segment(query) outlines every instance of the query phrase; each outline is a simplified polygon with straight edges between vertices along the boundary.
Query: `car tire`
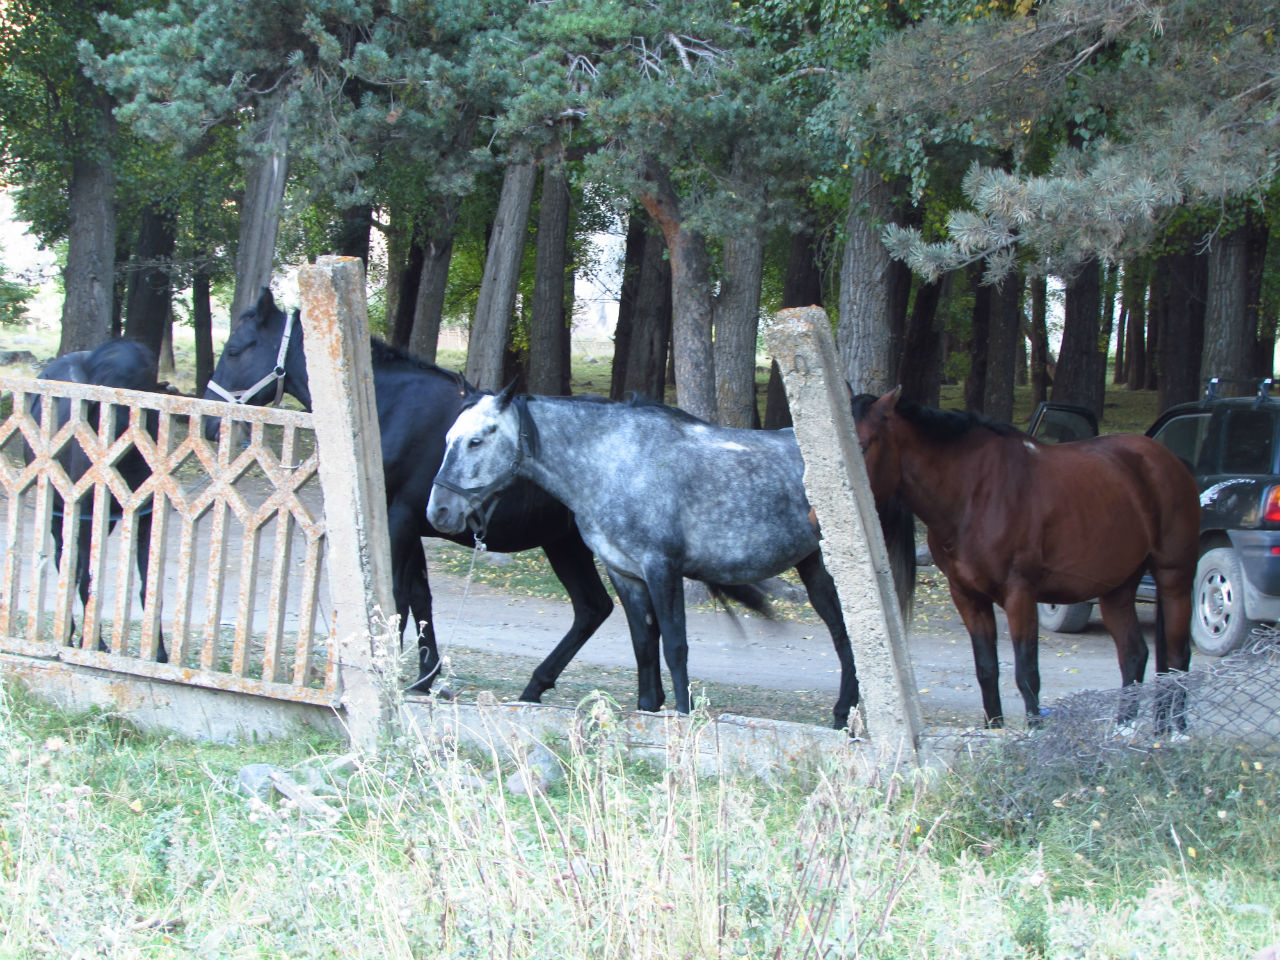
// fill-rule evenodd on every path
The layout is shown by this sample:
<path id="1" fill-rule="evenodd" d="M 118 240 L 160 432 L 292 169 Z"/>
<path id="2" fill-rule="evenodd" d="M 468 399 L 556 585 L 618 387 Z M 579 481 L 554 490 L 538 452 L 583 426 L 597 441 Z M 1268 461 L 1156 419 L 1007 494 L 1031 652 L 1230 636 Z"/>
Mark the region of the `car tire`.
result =
<path id="1" fill-rule="evenodd" d="M 1222 656 L 1240 647 L 1248 637 L 1254 624 L 1246 618 L 1244 603 L 1244 578 L 1242 565 L 1234 549 L 1227 547 L 1219 547 L 1206 551 L 1198 561 L 1192 596 L 1191 637 L 1200 653 L 1215 657 Z"/>
<path id="2" fill-rule="evenodd" d="M 1082 602 L 1069 604 L 1038 603 L 1037 607 L 1040 627 L 1045 630 L 1060 633 L 1077 633 L 1086 628 L 1092 613 L 1093 602 Z"/>

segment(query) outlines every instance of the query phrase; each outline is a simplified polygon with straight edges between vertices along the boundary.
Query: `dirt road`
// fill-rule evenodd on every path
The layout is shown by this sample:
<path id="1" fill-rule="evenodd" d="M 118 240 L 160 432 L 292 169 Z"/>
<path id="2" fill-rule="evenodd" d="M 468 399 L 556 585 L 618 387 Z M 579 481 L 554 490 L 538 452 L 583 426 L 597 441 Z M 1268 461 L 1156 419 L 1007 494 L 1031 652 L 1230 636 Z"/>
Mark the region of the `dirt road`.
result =
<path id="1" fill-rule="evenodd" d="M 693 607 L 688 612 L 690 678 L 716 709 L 826 724 L 839 683 L 839 665 L 824 625 L 808 610 L 803 620 L 770 620 Z M 572 619 L 568 602 L 510 595 L 431 570 L 438 641 L 454 675 L 449 681 L 461 697 L 481 687 L 495 690 L 499 696 L 517 697 L 534 665 L 554 647 Z M 971 725 L 981 723 L 982 713 L 970 643 L 935 569 L 923 569 L 909 640 L 926 721 L 938 725 Z M 1043 703 L 1083 689 L 1111 689 L 1120 683 L 1114 644 L 1096 617 L 1083 634 L 1041 634 L 1040 661 Z M 578 656 L 543 702 L 573 703 L 596 686 L 609 691 L 624 708 L 635 705 L 634 659 L 624 614 L 618 607 Z M 1003 615 L 998 615 L 1001 696 L 1012 723 L 1020 724 L 1024 709 L 1014 682 L 1012 652 Z M 1138 608 L 1150 640 L 1155 614 L 1149 604 Z M 663 676 L 670 699 L 670 683 L 664 667 Z"/>

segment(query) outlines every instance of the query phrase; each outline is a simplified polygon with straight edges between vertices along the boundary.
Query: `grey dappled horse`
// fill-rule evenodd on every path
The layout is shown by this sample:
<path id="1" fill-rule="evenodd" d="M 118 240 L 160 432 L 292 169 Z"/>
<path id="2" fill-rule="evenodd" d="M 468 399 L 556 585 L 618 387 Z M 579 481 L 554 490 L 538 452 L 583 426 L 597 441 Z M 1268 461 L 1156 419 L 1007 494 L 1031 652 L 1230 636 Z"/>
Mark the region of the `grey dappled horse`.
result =
<path id="1" fill-rule="evenodd" d="M 795 566 L 815 609 L 829 629 L 841 666 L 841 682 L 834 710 L 835 727 L 844 728 L 859 697 L 855 665 L 833 581 L 822 560 L 818 529 L 802 484 L 804 466 L 792 432 L 732 429 L 707 424 L 678 409 L 652 404 L 583 403 L 570 398 L 513 397 L 509 390 L 484 398 L 462 412 L 448 433 L 446 452 L 428 504 L 428 519 L 438 530 L 460 531 L 487 499 L 519 477 L 531 480 L 573 510 L 584 539 L 604 564 L 626 611 L 638 667 L 639 709 L 658 710 L 664 701 L 657 646 L 660 635 L 679 712 L 690 708 L 683 576 L 717 585 L 751 584 Z"/>

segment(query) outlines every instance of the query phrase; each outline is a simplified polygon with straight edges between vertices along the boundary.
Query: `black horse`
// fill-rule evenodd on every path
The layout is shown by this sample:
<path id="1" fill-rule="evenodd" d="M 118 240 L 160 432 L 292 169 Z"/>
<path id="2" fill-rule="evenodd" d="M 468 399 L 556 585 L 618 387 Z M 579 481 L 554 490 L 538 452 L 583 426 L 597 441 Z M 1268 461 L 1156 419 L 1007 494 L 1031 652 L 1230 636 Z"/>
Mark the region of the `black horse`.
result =
<path id="1" fill-rule="evenodd" d="M 110 340 L 93 349 L 65 354 L 48 363 L 37 378 L 150 392 L 161 392 L 164 388 L 157 380 L 157 359 L 148 347 L 131 339 Z M 80 498 L 79 530 L 75 563 L 75 582 L 83 605 L 88 605 L 90 581 L 89 572 L 92 525 L 92 496 L 88 492 Z M 144 604 L 152 526 L 152 509 L 150 500 L 135 511 L 136 563 L 140 578 L 139 590 Z M 135 490 L 151 476 L 151 469 L 136 447 L 131 447 L 115 462 L 115 469 L 131 490 Z M 79 482 L 92 464 L 78 441 L 72 439 L 56 457 L 71 482 Z M 61 565 L 63 520 L 67 508 L 61 495 L 53 491 L 50 530 L 54 543 L 55 564 Z M 115 419 L 113 436 L 118 437 L 129 428 L 129 407 L 112 403 L 109 415 Z M 70 421 L 72 400 L 61 398 L 54 401 L 55 430 L 64 426 Z M 91 402 L 86 404 L 84 418 L 95 431 L 99 429 L 102 404 Z M 109 531 L 122 516 L 122 507 L 114 495 L 110 497 Z M 38 423 L 41 415 L 41 397 L 32 394 L 28 402 L 28 410 Z M 156 415 L 144 416 L 144 427 L 154 436 L 156 429 Z M 157 662 L 169 662 L 162 637 L 157 652 Z M 107 649 L 100 636 L 99 649 Z"/>
<path id="2" fill-rule="evenodd" d="M 445 436 L 460 411 L 485 394 L 456 373 L 440 368 L 371 338 L 372 371 L 381 438 L 396 613 L 401 626 L 410 612 L 418 628 L 419 677 L 408 689 L 427 692 L 440 666 L 422 537 L 444 538 L 469 546 L 480 536 L 490 549 L 506 553 L 541 547 L 573 603 L 573 625 L 549 656 L 535 670 L 520 699 L 537 702 L 614 607 L 569 509 L 530 483 L 519 484 L 505 493 L 475 532 L 443 534 L 426 521 L 426 508 L 435 475 L 444 456 Z M 288 316 L 278 308 L 269 289 L 264 288 L 256 306 L 240 316 L 223 350 L 204 397 L 254 405 L 274 404 L 287 392 L 310 410 L 311 399 L 298 313 Z M 207 418 L 205 432 L 209 440 L 218 436 L 218 420 Z"/>

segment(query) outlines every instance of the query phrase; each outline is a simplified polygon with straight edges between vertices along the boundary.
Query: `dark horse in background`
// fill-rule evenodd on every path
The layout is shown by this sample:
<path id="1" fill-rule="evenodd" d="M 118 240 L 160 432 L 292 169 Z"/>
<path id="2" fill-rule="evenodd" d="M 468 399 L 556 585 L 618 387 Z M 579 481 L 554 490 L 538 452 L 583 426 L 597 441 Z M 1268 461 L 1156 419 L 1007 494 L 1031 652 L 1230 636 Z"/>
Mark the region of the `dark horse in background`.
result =
<path id="1" fill-rule="evenodd" d="M 444 455 L 445 435 L 460 411 L 485 394 L 459 376 L 371 338 L 372 373 L 381 440 L 396 615 L 402 628 L 410 612 L 418 630 L 418 678 L 408 689 L 426 693 L 440 667 L 422 537 L 444 538 L 470 547 L 479 536 L 491 550 L 506 553 L 541 547 L 573 603 L 574 619 L 567 635 L 535 670 L 520 699 L 537 702 L 614 607 L 569 509 L 527 482 L 511 488 L 471 530 L 441 532 L 426 521 L 426 508 L 433 480 Z M 298 312 L 288 317 L 278 308 L 269 289 L 264 289 L 255 307 L 241 314 L 225 345 L 204 398 L 259 405 L 277 403 L 286 392 L 310 410 L 311 399 Z M 220 422 L 206 418 L 207 438 L 216 439 Z"/>
<path id="2" fill-rule="evenodd" d="M 570 398 L 514 396 L 509 391 L 485 397 L 463 412 L 448 434 L 448 448 L 431 496 L 427 516 L 438 529 L 461 532 L 492 496 L 523 480 L 535 482 L 573 510 L 584 538 L 605 565 L 626 612 L 638 666 L 639 709 L 657 711 L 665 701 L 658 660 L 660 638 L 679 712 L 690 711 L 683 577 L 721 587 L 753 584 L 795 566 L 812 604 L 830 632 L 843 671 L 834 712 L 835 727 L 844 728 L 859 697 L 854 658 L 833 581 L 822 560 L 817 523 L 803 487 L 804 464 L 792 430 L 743 430 L 710 425 L 680 410 L 655 404 L 583 403 Z M 909 578 L 914 580 L 914 552 L 908 548 Z"/>
<path id="3" fill-rule="evenodd" d="M 48 363 L 37 378 L 160 393 L 164 388 L 157 380 L 157 359 L 149 348 L 138 342 L 125 339 L 107 341 L 93 349 L 65 354 Z M 80 499 L 79 529 L 75 561 L 75 582 L 83 605 L 88 605 L 90 582 L 89 574 L 93 503 L 92 494 L 87 492 Z M 152 509 L 150 500 L 135 511 L 136 563 L 140 578 L 140 594 L 145 602 L 152 524 Z M 136 447 L 130 447 L 115 463 L 115 468 L 130 489 L 135 490 L 151 476 L 151 469 Z M 89 458 L 79 443 L 73 438 L 56 457 L 72 483 L 79 481 L 90 467 Z M 50 530 L 53 538 L 55 562 L 60 566 L 63 547 L 63 518 L 67 509 L 62 497 L 53 491 Z M 114 420 L 114 437 L 120 436 L 129 427 L 129 407 L 109 404 Z M 55 431 L 70 421 L 72 400 L 64 398 L 54 399 Z M 100 429 L 101 403 L 87 402 L 84 417 L 94 430 Z M 122 516 L 122 507 L 114 496 L 109 496 L 109 531 Z M 33 395 L 27 407 L 38 423 L 41 413 L 41 397 Z M 144 426 L 154 437 L 157 418 L 152 414 L 144 417 Z M 157 652 L 157 662 L 165 663 L 168 659 L 162 637 Z M 99 636 L 99 649 L 107 649 Z"/>
<path id="4" fill-rule="evenodd" d="M 1016 679 L 1031 725 L 1040 722 L 1037 601 L 1064 604 L 1097 599 L 1104 622 L 1115 642 L 1124 687 L 1142 681 L 1149 652 L 1135 610 L 1136 591 L 1144 572 L 1150 571 L 1158 589 L 1156 672 L 1187 671 L 1190 660 L 1190 596 L 1198 556 L 1199 500 L 1194 478 L 1179 458 L 1158 442 L 1142 436 L 1112 435 L 1061 444 L 1041 444 L 1015 428 L 965 413 L 938 411 L 899 400 L 900 388 L 879 398 L 865 394 L 853 398 L 853 411 L 873 493 L 877 499 L 897 494 L 925 524 L 934 561 L 947 577 L 953 601 L 970 635 L 988 725 L 1002 726 L 1003 716 L 997 681 L 995 603 L 1005 609 L 1014 649 Z M 1156 727 L 1161 732 L 1185 729 L 1185 690 L 1171 683 L 1157 702 Z M 1118 723 L 1127 728 L 1137 717 L 1137 699 L 1123 696 Z"/>

